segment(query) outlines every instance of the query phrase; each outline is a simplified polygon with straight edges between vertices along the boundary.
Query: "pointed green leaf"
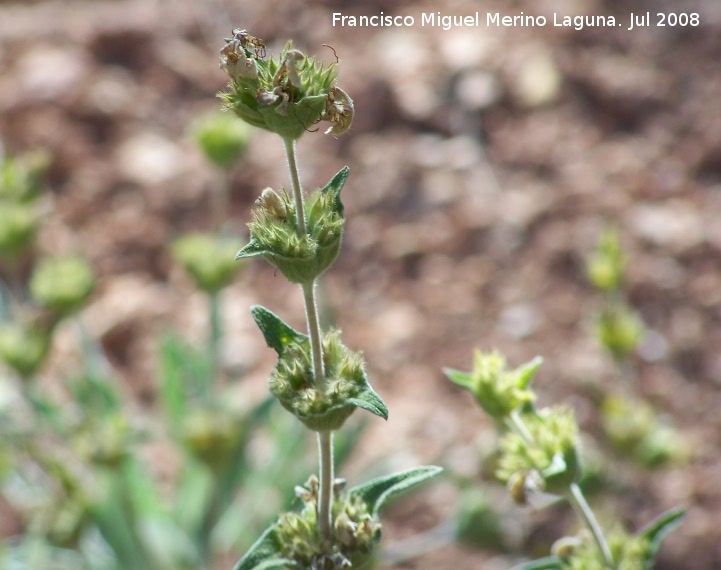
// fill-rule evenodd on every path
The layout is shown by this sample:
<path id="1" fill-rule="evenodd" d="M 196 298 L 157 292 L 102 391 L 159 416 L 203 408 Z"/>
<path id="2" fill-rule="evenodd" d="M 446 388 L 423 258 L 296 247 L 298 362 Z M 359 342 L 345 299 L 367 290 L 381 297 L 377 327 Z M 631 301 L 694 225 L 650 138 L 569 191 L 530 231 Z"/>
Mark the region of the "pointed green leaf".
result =
<path id="1" fill-rule="evenodd" d="M 449 368 L 444 368 L 443 371 L 446 376 L 453 382 L 458 385 L 469 390 L 472 390 L 472 379 L 470 374 L 457 370 Z"/>
<path id="2" fill-rule="evenodd" d="M 352 404 L 358 407 L 366 410 L 386 420 L 388 419 L 388 410 L 385 404 L 375 391 L 368 384 L 366 389 L 356 396 L 357 397 L 346 399 L 347 403 Z"/>
<path id="3" fill-rule="evenodd" d="M 562 453 L 558 452 L 553 455 L 552 460 L 550 464 L 547 468 L 543 470 L 543 474 L 544 478 L 551 477 L 563 473 L 567 470 L 567 464 Z"/>
<path id="4" fill-rule="evenodd" d="M 343 218 L 344 211 L 344 207 L 340 200 L 339 195 L 349 175 L 350 171 L 349 166 L 344 166 L 321 190 L 324 193 L 332 193 L 334 197 L 334 206 L 339 215 Z"/>
<path id="5" fill-rule="evenodd" d="M 537 356 L 529 362 L 518 367 L 515 371 L 517 378 L 517 386 L 520 388 L 525 388 L 543 362 L 543 357 Z"/>
<path id="6" fill-rule="evenodd" d="M 563 568 L 561 559 L 555 556 L 552 556 L 524 563 L 515 566 L 510 570 L 562 570 Z"/>
<path id="7" fill-rule="evenodd" d="M 648 556 L 643 569 L 648 570 L 652 568 L 661 543 L 667 534 L 676 528 L 681 523 L 686 511 L 686 507 L 676 507 L 665 512 L 639 532 L 639 535 L 644 537 L 650 542 Z"/>
<path id="8" fill-rule="evenodd" d="M 237 260 L 256 256 L 260 255 L 271 254 L 273 253 L 260 244 L 255 238 L 251 238 L 248 244 L 245 245 L 236 255 L 235 259 Z"/>
<path id="9" fill-rule="evenodd" d="M 380 508 L 393 496 L 433 477 L 442 472 L 443 468 L 435 466 L 426 466 L 411 469 L 398 473 L 374 479 L 349 491 L 353 495 L 357 496 L 367 504 L 373 517 L 377 517 Z"/>
<path id="10" fill-rule="evenodd" d="M 268 570 L 274 568 L 299 568 L 299 566 L 295 561 L 282 557 L 278 543 L 275 528 L 272 526 L 267 528 L 261 536 L 235 566 L 232 570 Z"/>
<path id="11" fill-rule="evenodd" d="M 262 306 L 256 305 L 251 308 L 252 315 L 256 323 L 263 334 L 268 346 L 276 351 L 280 357 L 286 345 L 292 342 L 302 342 L 307 341 L 307 337 L 301 333 L 298 332 L 284 322 L 275 314 Z"/>

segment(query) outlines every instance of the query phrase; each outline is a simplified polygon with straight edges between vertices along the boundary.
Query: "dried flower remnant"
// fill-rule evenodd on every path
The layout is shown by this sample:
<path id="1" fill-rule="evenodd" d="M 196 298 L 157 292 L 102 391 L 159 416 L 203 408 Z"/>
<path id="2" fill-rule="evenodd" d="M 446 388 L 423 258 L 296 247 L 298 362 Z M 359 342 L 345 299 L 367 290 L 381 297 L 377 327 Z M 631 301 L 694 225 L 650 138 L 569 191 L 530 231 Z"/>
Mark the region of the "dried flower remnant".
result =
<path id="1" fill-rule="evenodd" d="M 266 58 L 266 46 L 264 41 L 249 34 L 244 29 L 234 29 L 232 38 L 226 38 L 226 44 L 220 51 L 220 67 L 230 76 L 229 91 L 220 94 L 227 108 L 251 125 L 277 133 L 285 139 L 296 140 L 313 125 L 323 120 L 332 123 L 325 133 L 337 135 L 347 131 L 351 124 L 354 110 L 352 100 L 346 92 L 336 85 L 338 60 L 327 66 L 313 57 L 308 57 L 289 42 L 277 57 Z"/>

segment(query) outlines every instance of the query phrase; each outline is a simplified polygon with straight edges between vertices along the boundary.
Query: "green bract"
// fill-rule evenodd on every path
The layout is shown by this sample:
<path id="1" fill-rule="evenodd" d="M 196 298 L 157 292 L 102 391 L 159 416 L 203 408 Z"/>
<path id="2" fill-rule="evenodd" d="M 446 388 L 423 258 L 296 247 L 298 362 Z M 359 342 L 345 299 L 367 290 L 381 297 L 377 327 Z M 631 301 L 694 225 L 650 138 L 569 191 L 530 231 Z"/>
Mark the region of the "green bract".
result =
<path id="1" fill-rule="evenodd" d="M 273 568 L 307 570 L 339 570 L 343 568 L 364 569 L 372 561 L 373 551 L 380 537 L 381 526 L 378 520 L 380 508 L 392 497 L 439 474 L 443 469 L 434 466 L 422 467 L 375 479 L 344 493 L 340 491 L 340 485 L 336 485 L 333 503 L 334 532 L 332 540 L 323 539 L 319 534 L 316 522 L 316 507 L 318 499 L 318 480 L 312 476 L 304 487 L 296 487 L 296 494 L 303 503 L 302 511 L 282 514 L 277 523 L 270 526 L 236 565 L 234 570 L 268 570 Z"/>
<path id="2" fill-rule="evenodd" d="M 330 93 L 337 76 L 336 63 L 325 66 L 314 57 L 309 57 L 294 48 L 290 41 L 276 60 L 273 56 L 265 59 L 265 46 L 262 41 L 249 35 L 243 30 L 234 30 L 234 37 L 226 40 L 226 45 L 221 49 L 220 66 L 230 77 L 229 90 L 219 95 L 223 100 L 226 108 L 251 125 L 274 132 L 286 139 L 296 140 L 327 115 L 326 109 Z"/>
<path id="3" fill-rule="evenodd" d="M 502 453 L 497 474 L 500 480 L 509 481 L 519 474 L 536 474 L 541 476 L 543 489 L 552 493 L 562 493 L 567 491 L 569 485 L 580 478 L 581 472 L 578 450 L 578 427 L 571 409 L 558 406 L 523 415 L 522 420 L 528 433 L 524 434 L 509 432 L 501 440 Z"/>
<path id="4" fill-rule="evenodd" d="M 526 403 L 532 402 L 535 398 L 533 393 L 527 386 L 530 380 L 542 363 L 542 359 L 538 357 L 514 370 L 506 370 L 506 359 L 498 352 L 486 353 L 476 350 L 474 354 L 473 370 L 469 373 L 464 373 L 456 370 L 448 369 L 444 371 L 448 378 L 455 383 L 469 390 L 475 397 L 478 403 L 484 411 L 496 419 L 502 420 L 508 417 L 512 411 Z"/>
<path id="5" fill-rule="evenodd" d="M 279 361 L 269 380 L 271 393 L 277 398 L 283 407 L 292 413 L 311 430 L 318 431 L 337 430 L 358 406 L 387 420 L 388 411 L 384 403 L 371 387 L 365 374 L 362 356 L 351 351 L 341 343 L 339 331 L 332 331 L 324 335 L 322 340 L 325 378 L 323 385 L 319 386 L 314 383 L 310 357 L 310 345 L 308 337 L 294 330 L 265 308 L 257 306 L 252 309 L 253 317 L 264 335 L 268 345 L 278 353 Z"/>
<path id="6" fill-rule="evenodd" d="M 311 193 L 306 202 L 306 234 L 299 235 L 296 226 L 296 210 L 293 202 L 285 192 L 277 193 L 266 189 L 257 203 L 257 207 L 253 212 L 253 219 L 248 225 L 251 237 L 250 242 L 238 252 L 236 259 L 262 255 L 273 265 L 278 268 L 289 281 L 296 283 L 310 283 L 331 265 L 339 252 L 344 228 L 343 207 L 339 196 L 350 170 L 344 166 L 326 186 Z"/>

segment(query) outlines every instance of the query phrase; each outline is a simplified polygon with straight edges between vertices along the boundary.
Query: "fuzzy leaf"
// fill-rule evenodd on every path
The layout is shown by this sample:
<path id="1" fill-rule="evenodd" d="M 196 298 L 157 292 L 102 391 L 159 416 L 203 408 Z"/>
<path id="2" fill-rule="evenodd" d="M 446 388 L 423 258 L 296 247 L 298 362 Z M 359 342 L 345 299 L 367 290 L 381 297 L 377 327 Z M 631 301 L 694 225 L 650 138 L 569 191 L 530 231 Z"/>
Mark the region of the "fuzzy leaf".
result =
<path id="1" fill-rule="evenodd" d="M 284 322 L 276 315 L 267 309 L 258 305 L 254 305 L 251 309 L 252 316 L 265 338 L 267 345 L 275 350 L 280 357 L 282 355 L 285 346 L 292 342 L 302 342 L 307 341 L 307 337 L 301 333 L 298 332 Z"/>
<path id="2" fill-rule="evenodd" d="M 385 404 L 375 391 L 368 384 L 364 390 L 354 398 L 347 399 L 347 403 L 352 404 L 358 407 L 366 410 L 386 420 L 388 419 L 388 410 Z"/>
<path id="3" fill-rule="evenodd" d="M 543 357 L 538 356 L 528 362 L 518 367 L 515 371 L 517 378 L 517 386 L 520 388 L 525 388 L 543 362 Z"/>
<path id="4" fill-rule="evenodd" d="M 648 570 L 652 568 L 661 543 L 667 534 L 679 526 L 686 511 L 686 507 L 676 507 L 665 512 L 639 532 L 640 535 L 648 539 L 650 543 L 648 557 L 644 565 L 644 570 Z"/>
<path id="5" fill-rule="evenodd" d="M 349 166 L 345 166 L 322 188 L 321 192 L 326 193 L 332 193 L 334 200 L 334 208 L 342 218 L 343 217 L 344 211 L 344 207 L 340 200 L 339 195 L 349 175 L 350 171 Z"/>
<path id="6" fill-rule="evenodd" d="M 270 254 L 274 253 L 268 250 L 261 244 L 253 238 L 251 238 L 250 242 L 243 247 L 236 255 L 235 259 L 237 260 L 256 256 Z"/>
<path id="7" fill-rule="evenodd" d="M 238 562 L 232 570 L 269 570 L 273 568 L 301 568 L 295 561 L 282 557 L 278 543 L 275 528 L 272 526 L 265 530 L 259 539 L 255 542 L 244 556 Z"/>
<path id="8" fill-rule="evenodd" d="M 470 374 L 457 370 L 448 368 L 444 368 L 443 371 L 446 376 L 453 382 L 458 385 L 469 390 L 472 390 L 472 379 Z"/>
<path id="9" fill-rule="evenodd" d="M 555 556 L 551 556 L 529 562 L 523 563 L 515 566 L 510 570 L 562 570 L 563 568 L 561 559 Z"/>
<path id="10" fill-rule="evenodd" d="M 425 466 L 411 469 L 394 474 L 374 479 L 349 491 L 353 495 L 357 496 L 367 504 L 373 517 L 377 517 L 380 509 L 391 497 L 411 487 L 421 483 L 439 474 L 444 469 L 436 466 Z"/>

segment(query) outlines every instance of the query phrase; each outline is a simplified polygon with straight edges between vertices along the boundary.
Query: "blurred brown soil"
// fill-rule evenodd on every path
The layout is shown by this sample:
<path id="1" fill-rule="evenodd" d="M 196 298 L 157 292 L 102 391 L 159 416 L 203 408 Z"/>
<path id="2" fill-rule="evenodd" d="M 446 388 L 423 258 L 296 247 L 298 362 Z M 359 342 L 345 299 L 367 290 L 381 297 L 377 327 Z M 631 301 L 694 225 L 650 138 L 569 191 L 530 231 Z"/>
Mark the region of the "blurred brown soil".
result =
<path id="1" fill-rule="evenodd" d="M 599 506 L 635 529 L 676 503 L 689 505 L 687 520 L 662 548 L 658 569 L 710 570 L 721 567 L 721 118 L 721 5 L 713 0 L 677 2 L 594 0 L 487 2 L 481 11 L 615 15 L 625 20 L 630 12 L 691 11 L 702 14 L 699 28 L 515 28 L 511 29 L 333 28 L 330 14 L 419 13 L 440 8 L 429 0 L 398 2 L 280 1 L 226 3 L 155 0 L 0 2 L 0 137 L 12 153 L 42 147 L 51 151 L 49 215 L 40 242 L 45 251 L 83 250 L 101 275 L 98 291 L 82 318 L 98 337 L 132 398 L 152 407 L 157 335 L 171 323 L 195 339 L 204 338 L 204 302 L 170 260 L 168 242 L 183 231 L 209 228 L 209 193 L 222 181 L 187 140 L 186 129 L 196 116 L 219 105 L 214 96 L 226 83 L 216 64 L 217 50 L 232 27 L 239 24 L 277 48 L 292 36 L 297 46 L 333 57 L 321 44 L 330 43 L 342 59 L 340 84 L 355 100 L 354 128 L 340 139 L 308 133 L 299 148 L 305 185 L 320 185 L 345 163 L 353 170 L 344 198 L 349 224 L 341 256 L 322 281 L 329 307 L 349 346 L 365 351 L 372 381 L 392 411 L 387 424 L 373 421 L 348 472 L 349 477 L 382 458 L 400 468 L 440 461 L 463 475 L 473 475 L 492 440 L 492 427 L 468 395 L 445 380 L 441 367 L 469 368 L 473 348 L 499 348 L 516 365 L 540 353 L 546 360 L 535 382 L 543 403 L 572 403 L 585 429 L 598 436 L 598 413 L 589 394 L 619 386 L 614 369 L 589 336 L 589 322 L 599 300 L 584 278 L 583 261 L 607 221 L 618 225 L 630 259 L 627 294 L 654 334 L 637 362 L 639 393 L 666 415 L 688 440 L 692 459 L 683 466 L 650 471 L 607 460 L 623 482 Z M 224 296 L 227 363 L 243 373 L 241 392 L 248 397 L 261 396 L 272 360 L 250 318 L 247 306 L 261 302 L 299 327 L 304 324 L 300 293 L 260 261 L 251 263 Z M 263 187 L 288 184 L 280 143 L 260 131 L 229 180 L 230 216 L 242 246 L 249 209 Z M 446 482 L 391 511 L 384 536 L 391 541 L 431 527 L 451 511 L 455 494 Z M 400 568 L 505 568 L 509 563 L 485 551 L 450 545 Z M 73 362 L 73 342 L 60 339 L 48 375 Z M 457 0 L 443 9 L 451 14 L 475 13 L 479 3 Z"/>

